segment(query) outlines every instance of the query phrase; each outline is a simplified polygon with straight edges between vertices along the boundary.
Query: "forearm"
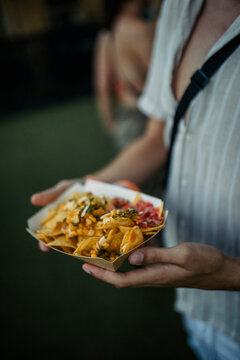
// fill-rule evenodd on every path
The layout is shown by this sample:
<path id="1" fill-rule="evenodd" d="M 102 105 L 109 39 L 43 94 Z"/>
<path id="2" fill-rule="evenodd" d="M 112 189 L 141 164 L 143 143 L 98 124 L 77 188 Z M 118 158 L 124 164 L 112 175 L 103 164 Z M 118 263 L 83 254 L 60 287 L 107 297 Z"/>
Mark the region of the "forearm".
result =
<path id="1" fill-rule="evenodd" d="M 165 163 L 167 152 L 163 142 L 163 137 L 159 135 L 159 137 L 150 130 L 145 134 L 130 145 L 116 158 L 109 164 L 101 170 L 94 174 L 100 179 L 107 182 L 113 182 L 122 179 L 127 179 L 138 184 L 145 180 L 156 170 Z M 161 127 L 164 127 L 163 123 Z"/>

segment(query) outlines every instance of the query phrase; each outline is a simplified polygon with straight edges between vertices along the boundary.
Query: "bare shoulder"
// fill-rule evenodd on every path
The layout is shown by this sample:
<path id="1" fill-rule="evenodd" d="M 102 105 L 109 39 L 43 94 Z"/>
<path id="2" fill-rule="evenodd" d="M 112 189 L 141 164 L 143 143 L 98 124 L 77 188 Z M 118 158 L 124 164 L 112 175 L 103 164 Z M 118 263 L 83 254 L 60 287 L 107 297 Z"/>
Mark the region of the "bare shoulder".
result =
<path id="1" fill-rule="evenodd" d="M 155 22 L 148 22 L 142 19 L 138 18 L 123 16 L 121 18 L 120 16 L 114 27 L 114 35 L 119 39 L 123 39 L 128 41 L 129 42 L 141 36 L 141 39 L 146 38 L 152 39 L 154 35 L 155 26 Z"/>

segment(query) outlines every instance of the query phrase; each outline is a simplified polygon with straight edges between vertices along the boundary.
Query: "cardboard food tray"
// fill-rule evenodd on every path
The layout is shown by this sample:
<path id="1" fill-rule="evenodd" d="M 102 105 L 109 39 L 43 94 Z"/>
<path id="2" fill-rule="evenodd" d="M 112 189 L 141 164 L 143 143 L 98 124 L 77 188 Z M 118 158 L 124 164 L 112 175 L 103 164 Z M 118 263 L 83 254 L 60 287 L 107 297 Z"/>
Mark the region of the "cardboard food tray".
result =
<path id="1" fill-rule="evenodd" d="M 40 229 L 40 224 L 43 219 L 47 216 L 48 210 L 54 207 L 64 201 L 72 194 L 75 192 L 83 193 L 81 192 L 91 192 L 95 195 L 100 196 L 105 196 L 110 198 L 117 197 L 123 198 L 133 202 L 136 194 L 140 194 L 143 200 L 150 202 L 156 207 L 161 205 L 162 201 L 161 199 L 153 197 L 149 195 L 132 190 L 124 188 L 118 185 L 105 183 L 92 180 L 87 180 L 84 185 L 76 183 L 66 190 L 57 200 L 46 206 L 39 211 L 34 215 L 27 220 L 28 227 L 26 229 L 34 238 L 40 241 L 37 236 L 37 229 Z M 138 246 L 131 250 L 127 253 L 120 256 L 112 262 L 106 260 L 102 258 L 95 258 L 84 256 L 80 256 L 69 254 L 56 248 L 52 247 L 50 248 L 62 253 L 73 257 L 88 263 L 90 263 L 105 269 L 112 271 L 117 271 L 120 267 L 126 260 L 130 254 L 138 248 L 143 246 L 153 238 L 160 230 L 158 232 L 146 240 Z M 164 224 L 166 221 L 167 216 L 167 212 L 165 209 L 164 214 Z"/>

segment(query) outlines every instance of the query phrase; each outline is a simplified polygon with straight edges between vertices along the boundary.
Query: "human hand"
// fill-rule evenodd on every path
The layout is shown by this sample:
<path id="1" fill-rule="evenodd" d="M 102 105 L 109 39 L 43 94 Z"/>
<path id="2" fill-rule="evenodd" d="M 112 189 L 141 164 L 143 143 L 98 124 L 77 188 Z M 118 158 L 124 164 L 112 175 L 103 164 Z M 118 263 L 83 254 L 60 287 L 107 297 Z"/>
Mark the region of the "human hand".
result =
<path id="1" fill-rule="evenodd" d="M 62 192 L 63 192 L 75 182 L 72 180 L 63 180 L 58 183 L 51 188 L 42 191 L 38 193 L 33 194 L 30 199 L 31 203 L 36 206 L 43 206 L 47 205 L 52 202 L 60 196 Z M 39 243 L 38 241 L 39 247 L 42 251 L 46 252 L 50 251 L 50 248 L 46 246 L 43 242 L 39 241 Z"/>
<path id="2" fill-rule="evenodd" d="M 64 191 L 76 182 L 82 183 L 83 184 L 86 179 L 89 179 L 101 181 L 94 175 L 87 175 L 83 178 L 74 179 L 68 180 L 63 180 L 59 182 L 51 188 L 42 191 L 38 193 L 33 194 L 30 199 L 31 203 L 36 206 L 45 206 L 50 203 L 57 199 Z"/>
<path id="3" fill-rule="evenodd" d="M 131 265 L 142 266 L 139 268 L 125 273 L 117 272 L 113 272 L 105 270 L 90 264 L 83 264 L 83 270 L 95 277 L 106 282 L 121 288 L 124 287 L 182 287 L 206 289 L 220 289 L 225 288 L 229 270 L 226 267 L 227 258 L 217 249 L 207 245 L 195 243 L 184 243 L 174 247 L 168 248 L 148 247 L 142 248 L 137 250 L 129 256 L 129 261 Z"/>
<path id="4" fill-rule="evenodd" d="M 36 206 L 45 206 L 57 199 L 63 192 L 76 182 L 84 183 L 85 179 L 89 179 L 101 181 L 94 175 L 86 175 L 85 177 L 76 179 L 67 180 L 63 180 L 59 182 L 51 188 L 42 191 L 38 193 L 33 194 L 30 199 L 31 203 Z M 50 251 L 50 248 L 46 246 L 43 242 L 39 241 L 39 246 L 42 251 L 46 252 Z"/>
<path id="5" fill-rule="evenodd" d="M 63 180 L 58 183 L 52 187 L 46 190 L 41 191 L 41 192 L 33 194 L 30 199 L 31 203 L 36 206 L 45 206 L 57 199 L 61 194 L 63 192 L 75 182 L 71 180 Z"/>

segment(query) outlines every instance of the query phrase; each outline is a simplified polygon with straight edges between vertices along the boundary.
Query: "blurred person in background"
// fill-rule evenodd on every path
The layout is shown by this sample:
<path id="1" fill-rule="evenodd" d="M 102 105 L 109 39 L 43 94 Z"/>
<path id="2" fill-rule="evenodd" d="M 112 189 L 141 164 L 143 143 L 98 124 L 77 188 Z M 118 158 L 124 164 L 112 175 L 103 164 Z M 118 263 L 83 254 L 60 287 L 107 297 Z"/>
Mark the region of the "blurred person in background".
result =
<path id="1" fill-rule="evenodd" d="M 134 0 L 104 0 L 104 26 L 98 35 L 95 47 L 94 62 L 94 86 L 97 97 L 103 125 L 105 129 L 113 139 L 118 150 L 122 150 L 127 145 L 143 133 L 146 127 L 147 117 L 137 107 L 137 101 L 143 89 L 149 65 L 157 15 L 160 3 L 159 1 Z"/>
<path id="2" fill-rule="evenodd" d="M 172 287 L 177 289 L 176 293 L 175 310 L 182 314 L 184 323 L 189 335 L 189 343 L 200 360 L 216 359 L 239 360 L 240 348 L 240 225 L 239 221 L 240 207 L 240 158 L 239 154 L 240 134 L 240 83 L 239 79 L 240 67 L 240 45 L 213 76 L 209 83 L 194 100 L 181 121 L 174 145 L 166 194 L 166 207 L 169 211 L 168 221 L 164 234 L 165 248 L 150 246 L 136 250 L 129 257 L 129 262 L 138 268 L 124 273 L 118 272 L 114 273 L 86 263 L 82 268 L 89 274 L 101 280 L 119 287 Z M 166 0 L 162 8 L 157 28 L 151 65 L 145 89 L 139 101 L 139 106 L 149 117 L 146 132 L 131 144 L 104 168 L 94 174 L 100 181 L 115 182 L 123 178 L 140 184 L 166 161 L 176 107 L 189 83 L 190 77 L 207 59 L 240 33 L 240 0 Z M 57 198 L 73 181 L 67 180 L 59 183 L 51 189 L 33 195 L 31 200 L 34 205 L 45 205 Z M 47 251 L 46 245 L 40 244 L 41 249 Z"/>

